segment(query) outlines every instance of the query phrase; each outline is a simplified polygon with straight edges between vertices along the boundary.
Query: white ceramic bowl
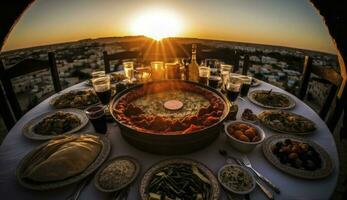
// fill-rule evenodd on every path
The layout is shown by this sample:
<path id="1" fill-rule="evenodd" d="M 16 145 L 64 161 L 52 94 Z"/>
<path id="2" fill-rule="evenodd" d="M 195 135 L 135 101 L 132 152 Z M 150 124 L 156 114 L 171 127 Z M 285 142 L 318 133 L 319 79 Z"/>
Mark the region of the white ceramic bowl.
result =
<path id="1" fill-rule="evenodd" d="M 258 126 L 254 124 L 248 122 L 242 121 L 236 120 L 238 121 L 232 121 L 224 124 L 224 130 L 227 138 L 227 142 L 234 148 L 239 151 L 242 152 L 246 153 L 251 151 L 259 144 L 263 142 L 265 138 L 265 134 L 263 130 Z M 256 142 L 245 142 L 233 137 L 229 134 L 227 129 L 230 125 L 241 124 L 241 123 L 252 127 L 256 129 L 259 136 L 260 136 L 260 140 Z"/>
<path id="2" fill-rule="evenodd" d="M 218 174 L 218 180 L 223 187 L 229 191 L 233 193 L 242 195 L 247 194 L 253 191 L 256 185 L 254 176 L 252 172 L 251 172 L 245 167 L 239 165 L 233 164 L 227 164 L 225 165 L 219 169 Z M 221 172 L 226 168 L 228 167 L 235 167 L 240 169 L 246 173 L 250 175 L 252 184 L 252 186 L 251 188 L 247 190 L 241 191 L 234 190 L 234 189 L 227 186 L 221 179 Z"/>

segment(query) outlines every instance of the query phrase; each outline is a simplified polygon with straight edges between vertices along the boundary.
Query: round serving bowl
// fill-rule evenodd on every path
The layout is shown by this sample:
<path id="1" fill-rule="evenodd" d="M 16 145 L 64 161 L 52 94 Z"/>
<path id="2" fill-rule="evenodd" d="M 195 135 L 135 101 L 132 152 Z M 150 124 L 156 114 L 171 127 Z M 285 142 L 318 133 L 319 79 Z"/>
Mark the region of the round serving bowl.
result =
<path id="1" fill-rule="evenodd" d="M 265 134 L 263 130 L 258 126 L 248 122 L 242 121 L 237 121 L 239 120 L 235 121 L 232 121 L 224 124 L 224 130 L 227 138 L 227 142 L 234 148 L 239 151 L 245 153 L 250 152 L 259 144 L 263 142 L 265 138 Z M 259 140 L 255 142 L 248 142 L 242 141 L 232 136 L 228 131 L 228 127 L 233 125 L 237 125 L 240 124 L 245 124 L 249 126 L 254 128 L 257 132 L 258 136 L 260 136 L 260 140 Z"/>
<path id="2" fill-rule="evenodd" d="M 233 164 L 227 164 L 225 165 L 219 169 L 218 174 L 218 180 L 223 187 L 227 190 L 231 192 L 236 194 L 243 195 L 247 194 L 253 191 L 256 185 L 255 179 L 253 174 L 245 167 L 239 165 Z M 244 173 L 249 175 L 251 179 L 252 185 L 248 190 L 240 191 L 234 189 L 230 187 L 228 187 L 226 183 L 224 183 L 221 177 L 221 173 L 229 167 L 232 167 L 237 168 L 244 172 Z"/>
<path id="3" fill-rule="evenodd" d="M 110 106 L 111 114 L 120 127 L 122 136 L 128 143 L 141 150 L 152 153 L 166 155 L 176 155 L 189 153 L 200 149 L 210 144 L 218 137 L 220 129 L 224 120 L 229 112 L 230 104 L 224 95 L 210 87 L 187 81 L 175 80 L 171 80 L 169 81 L 163 81 L 151 82 L 134 86 L 119 93 L 112 99 Z M 135 90 L 145 90 L 149 88 L 163 87 L 161 86 L 165 85 L 176 88 L 184 88 L 185 85 L 189 85 L 207 90 L 211 92 L 219 98 L 223 102 L 224 106 L 223 114 L 219 117 L 219 121 L 203 128 L 186 134 L 179 133 L 175 134 L 164 134 L 153 132 L 150 133 L 137 129 L 124 123 L 117 118 L 117 114 L 114 108 L 120 99 L 129 93 Z"/>

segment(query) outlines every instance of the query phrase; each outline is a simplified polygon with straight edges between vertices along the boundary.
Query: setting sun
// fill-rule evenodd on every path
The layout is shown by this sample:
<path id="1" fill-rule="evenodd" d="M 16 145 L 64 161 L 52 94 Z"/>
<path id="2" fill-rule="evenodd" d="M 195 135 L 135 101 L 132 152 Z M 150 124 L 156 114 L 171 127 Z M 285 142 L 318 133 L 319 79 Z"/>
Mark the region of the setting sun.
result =
<path id="1" fill-rule="evenodd" d="M 156 40 L 160 40 L 167 37 L 177 36 L 180 32 L 182 28 L 182 23 L 179 19 L 177 15 L 170 11 L 166 10 L 149 10 L 149 11 L 139 14 L 131 24 L 131 29 L 133 34 L 140 35 L 144 35 L 152 38 Z"/>

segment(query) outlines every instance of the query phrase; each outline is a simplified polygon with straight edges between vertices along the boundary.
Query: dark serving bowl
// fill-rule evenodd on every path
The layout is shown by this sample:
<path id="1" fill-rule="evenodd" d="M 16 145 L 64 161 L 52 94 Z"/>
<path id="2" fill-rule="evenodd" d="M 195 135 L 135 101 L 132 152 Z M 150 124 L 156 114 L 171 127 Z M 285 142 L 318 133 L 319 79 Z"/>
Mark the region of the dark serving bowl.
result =
<path id="1" fill-rule="evenodd" d="M 208 145 L 214 141 L 218 136 L 223 122 L 227 116 L 229 112 L 230 108 L 230 103 L 223 94 L 216 90 L 207 86 L 199 84 L 194 82 L 177 80 L 170 80 L 164 81 L 151 82 L 134 86 L 123 91 L 119 93 L 111 100 L 110 105 L 110 111 L 113 117 L 118 124 L 121 130 L 122 137 L 129 143 L 135 147 L 144 151 L 157 154 L 168 155 L 186 154 L 200 149 Z M 142 88 L 142 89 L 146 88 L 146 85 L 151 85 L 155 84 L 161 85 L 166 84 L 193 84 L 196 86 L 204 88 L 212 92 L 218 96 L 223 100 L 224 104 L 224 110 L 222 115 L 219 121 L 211 125 L 202 129 L 185 134 L 167 134 L 169 135 L 161 134 L 150 134 L 143 132 L 139 131 L 128 125 L 121 122 L 117 119 L 116 114 L 113 108 L 118 103 L 119 99 L 128 93 L 136 89 Z"/>

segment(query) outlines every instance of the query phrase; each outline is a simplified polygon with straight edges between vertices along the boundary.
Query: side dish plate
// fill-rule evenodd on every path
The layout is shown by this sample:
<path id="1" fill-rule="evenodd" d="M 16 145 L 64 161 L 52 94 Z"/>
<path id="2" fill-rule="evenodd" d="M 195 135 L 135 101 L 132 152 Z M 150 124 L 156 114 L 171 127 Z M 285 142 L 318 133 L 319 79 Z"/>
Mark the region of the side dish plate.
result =
<path id="1" fill-rule="evenodd" d="M 265 156 L 268 161 L 277 168 L 288 174 L 301 178 L 308 179 L 319 179 L 324 178 L 330 175 L 334 168 L 332 160 L 327 152 L 320 146 L 312 141 L 293 136 L 289 135 L 275 135 L 266 139 L 262 145 L 262 149 Z M 272 151 L 272 147 L 278 142 L 283 142 L 288 139 L 295 141 L 307 143 L 311 146 L 317 151 L 320 156 L 322 161 L 321 168 L 313 171 L 309 171 L 307 170 L 294 168 L 287 165 L 281 163 L 278 158 L 274 155 Z"/>
<path id="2" fill-rule="evenodd" d="M 253 103 L 261 107 L 267 108 L 270 109 L 290 109 L 294 108 L 296 104 L 295 103 L 294 99 L 293 99 L 289 96 L 286 94 L 279 92 L 263 90 L 254 90 L 248 93 L 248 99 Z M 270 93 L 279 97 L 287 100 L 289 102 L 284 105 L 279 106 L 273 105 L 271 105 L 270 101 L 265 101 L 269 103 L 265 104 L 264 102 L 260 102 L 254 97 L 257 95 L 261 94 L 265 94 Z"/>
<path id="3" fill-rule="evenodd" d="M 58 136 L 70 134 L 74 133 L 80 130 L 87 125 L 89 120 L 88 119 L 86 115 L 83 111 L 76 109 L 60 109 L 62 110 L 58 110 L 42 114 L 31 120 L 23 127 L 23 133 L 27 138 L 35 140 L 48 140 Z M 80 124 L 76 127 L 64 133 L 57 135 L 45 135 L 39 134 L 35 132 L 35 126 L 37 125 L 43 120 L 53 115 L 58 112 L 62 112 L 71 114 L 76 116 L 80 120 Z"/>
<path id="4" fill-rule="evenodd" d="M 119 156 L 109 160 L 101 166 L 94 178 L 94 184 L 97 189 L 103 192 L 113 192 L 118 191 L 126 187 L 132 183 L 137 177 L 140 171 L 140 165 L 138 161 L 134 158 L 129 156 Z M 129 161 L 134 165 L 135 169 L 135 171 L 130 179 L 125 183 L 119 187 L 111 189 L 107 189 L 103 188 L 99 182 L 100 175 L 103 171 L 104 169 L 117 160 L 125 160 Z"/>
<path id="5" fill-rule="evenodd" d="M 287 111 L 281 110 L 266 110 L 259 114 L 258 113 L 258 118 L 261 123 L 267 127 L 275 131 L 288 134 L 306 135 L 311 133 L 316 129 L 315 124 L 314 122 L 308 119 L 303 116 Z M 271 118 L 271 115 L 273 119 L 268 119 Z"/>
<path id="6" fill-rule="evenodd" d="M 195 166 L 206 176 L 211 183 L 211 195 L 209 199 L 210 200 L 218 200 L 220 195 L 220 189 L 218 181 L 211 170 L 201 163 L 197 161 L 186 159 L 176 158 L 178 159 L 171 159 L 162 161 L 152 166 L 145 174 L 142 179 L 139 190 L 140 190 L 140 196 L 142 200 L 147 200 L 149 195 L 147 193 L 147 188 L 150 183 L 150 182 L 157 171 L 164 167 L 168 165 L 175 164 L 185 164 Z"/>
<path id="7" fill-rule="evenodd" d="M 90 106 L 95 105 L 100 103 L 100 102 L 96 94 L 95 94 L 93 89 L 89 88 L 85 88 L 81 89 L 77 89 L 64 92 L 66 91 L 64 91 L 57 93 L 57 95 L 50 99 L 49 104 L 53 107 L 57 109 L 68 108 L 73 108 L 84 109 Z M 79 101 L 80 103 L 83 102 L 83 105 L 79 105 L 77 102 L 76 105 L 72 105 L 70 104 L 74 101 L 72 100 L 68 100 L 66 99 L 66 95 L 72 95 L 75 99 L 77 95 L 78 96 L 81 98 Z M 95 99 L 81 99 L 83 98 L 83 95 L 77 94 L 81 92 L 89 92 L 93 93 L 93 98 Z M 60 101 L 64 101 L 64 100 L 68 101 L 64 104 L 59 104 L 56 102 Z M 89 103 L 87 102 L 90 101 Z"/>
<path id="8" fill-rule="evenodd" d="M 111 144 L 109 140 L 106 136 L 95 133 L 83 133 L 86 134 L 94 135 L 98 136 L 102 145 L 102 148 L 99 154 L 93 162 L 81 173 L 63 180 L 59 181 L 40 183 L 26 179 L 21 178 L 24 171 L 28 163 L 27 163 L 36 152 L 40 150 L 43 146 L 47 145 L 49 141 L 42 144 L 37 147 L 27 154 L 20 162 L 17 167 L 16 172 L 16 176 L 19 183 L 24 187 L 29 189 L 42 191 L 47 190 L 54 189 L 69 185 L 76 182 L 80 181 L 89 175 L 97 169 L 107 158 L 110 152 L 111 148 Z"/>

